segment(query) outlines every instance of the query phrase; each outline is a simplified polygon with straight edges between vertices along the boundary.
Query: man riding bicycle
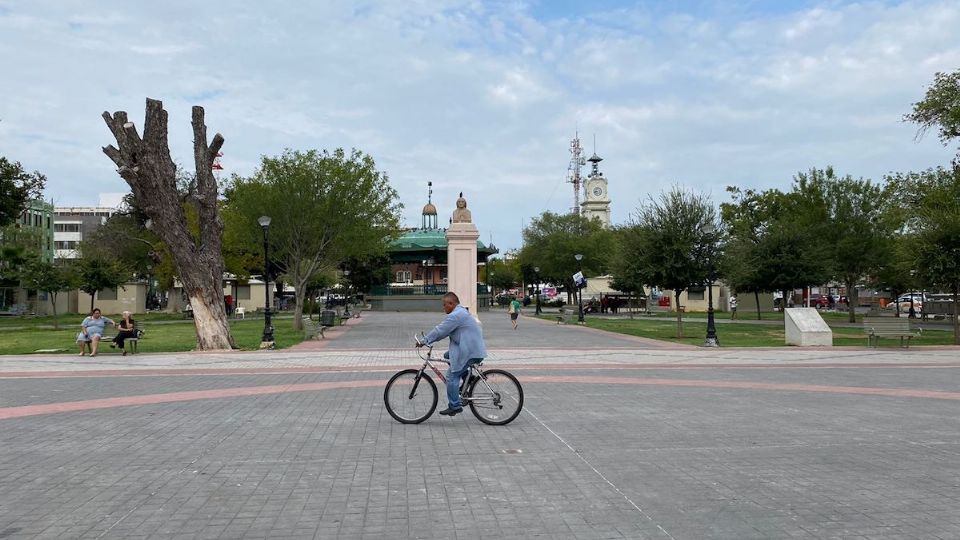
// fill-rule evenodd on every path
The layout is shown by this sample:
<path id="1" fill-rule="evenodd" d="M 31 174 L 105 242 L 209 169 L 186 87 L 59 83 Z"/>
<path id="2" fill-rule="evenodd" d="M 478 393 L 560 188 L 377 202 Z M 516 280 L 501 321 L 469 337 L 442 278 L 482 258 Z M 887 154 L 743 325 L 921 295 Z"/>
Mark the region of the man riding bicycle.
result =
<path id="1" fill-rule="evenodd" d="M 450 362 L 446 377 L 448 408 L 440 412 L 441 415 L 453 416 L 463 411 L 460 395 L 461 380 L 468 374 L 470 363 L 478 363 L 484 359 L 487 354 L 479 322 L 459 303 L 459 297 L 454 292 L 448 292 L 442 298 L 443 311 L 448 315 L 441 323 L 425 336 L 423 342 L 417 341 L 416 346 L 430 345 L 446 337 L 450 338 L 449 350 L 444 355 Z"/>

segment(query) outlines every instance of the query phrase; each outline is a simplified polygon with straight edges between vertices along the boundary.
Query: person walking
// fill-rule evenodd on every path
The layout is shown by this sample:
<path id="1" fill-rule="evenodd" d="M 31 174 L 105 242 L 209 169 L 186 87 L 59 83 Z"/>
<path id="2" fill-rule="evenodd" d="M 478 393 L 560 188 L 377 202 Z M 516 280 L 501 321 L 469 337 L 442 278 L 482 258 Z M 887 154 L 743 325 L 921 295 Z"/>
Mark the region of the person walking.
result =
<path id="1" fill-rule="evenodd" d="M 738 300 L 736 294 L 732 294 L 728 301 L 729 303 L 730 319 L 732 320 L 737 319 L 737 314 Z"/>
<path id="2" fill-rule="evenodd" d="M 417 340 L 415 346 L 420 347 L 431 344 L 446 337 L 450 339 L 449 349 L 443 356 L 450 361 L 446 376 L 446 384 L 448 404 L 447 409 L 440 411 L 439 415 L 454 416 L 464 410 L 460 394 L 461 381 L 469 372 L 469 365 L 483 361 L 487 354 L 481 328 L 477 320 L 460 304 L 458 296 L 451 291 L 442 296 L 442 308 L 447 315 L 444 320 L 424 337 L 423 341 Z"/>
<path id="3" fill-rule="evenodd" d="M 508 310 L 514 330 L 517 330 L 518 326 L 518 318 L 521 311 L 522 307 L 521 303 L 515 298 L 510 302 Z"/>

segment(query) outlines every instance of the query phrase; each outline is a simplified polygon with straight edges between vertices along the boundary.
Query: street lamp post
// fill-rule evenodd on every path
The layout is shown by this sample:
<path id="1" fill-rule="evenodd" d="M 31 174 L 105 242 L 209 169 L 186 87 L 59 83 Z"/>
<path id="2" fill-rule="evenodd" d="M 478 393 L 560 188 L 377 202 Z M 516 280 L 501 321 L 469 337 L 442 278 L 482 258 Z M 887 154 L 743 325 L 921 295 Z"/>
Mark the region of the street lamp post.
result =
<path id="1" fill-rule="evenodd" d="M 351 287 L 349 281 L 350 269 L 343 269 L 343 276 L 347 282 L 346 291 L 345 310 L 344 315 L 347 317 L 351 317 L 352 315 L 350 311 L 351 295 L 350 297 Z"/>
<path id="2" fill-rule="evenodd" d="M 713 235 L 716 231 L 715 226 L 711 223 L 706 226 L 703 232 L 710 236 L 710 244 L 706 258 L 707 268 L 708 305 L 707 316 L 707 332 L 704 344 L 705 347 L 719 347 L 720 345 L 716 331 L 712 290 L 714 278 L 713 241 Z"/>
<path id="3" fill-rule="evenodd" d="M 583 325 L 584 321 L 584 314 L 582 300 L 582 288 L 578 282 L 577 284 L 578 302 L 579 306 L 578 317 L 578 323 Z M 574 255 L 575 259 L 577 260 L 578 266 L 578 272 L 582 275 L 582 262 L 583 255 L 578 253 Z"/>
<path id="4" fill-rule="evenodd" d="M 540 267 L 534 267 L 535 277 L 536 282 L 535 284 L 536 304 L 535 315 L 541 315 L 540 283 L 540 279 L 539 275 Z"/>
<path id="5" fill-rule="evenodd" d="M 268 231 L 271 221 L 270 216 L 262 216 L 257 220 L 263 231 L 264 243 L 264 273 L 265 291 L 264 328 L 260 349 L 273 349 L 275 344 L 271 317 L 270 298 L 269 260 L 268 241 Z"/>

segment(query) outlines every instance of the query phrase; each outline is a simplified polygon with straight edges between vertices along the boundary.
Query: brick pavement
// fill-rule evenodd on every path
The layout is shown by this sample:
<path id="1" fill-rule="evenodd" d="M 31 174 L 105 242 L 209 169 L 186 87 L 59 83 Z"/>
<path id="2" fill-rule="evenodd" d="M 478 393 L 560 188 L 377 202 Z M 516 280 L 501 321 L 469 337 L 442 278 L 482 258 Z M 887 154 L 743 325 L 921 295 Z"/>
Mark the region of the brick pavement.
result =
<path id="1" fill-rule="evenodd" d="M 0 412 L 74 403 L 71 410 L 0 419 L 0 538 L 960 538 L 960 400 L 960 358 L 949 348 L 897 351 L 839 350 L 652 349 L 637 341 L 623 344 L 584 329 L 521 321 L 539 345 L 528 348 L 502 332 L 498 320 L 484 321 L 494 363 L 511 365 L 526 387 L 526 412 L 507 427 L 489 427 L 466 414 L 452 419 L 435 416 L 419 426 L 399 425 L 382 409 L 382 386 L 394 367 L 416 362 L 396 315 L 365 317 L 317 351 L 216 354 L 144 355 L 133 357 L 0 357 Z"/>

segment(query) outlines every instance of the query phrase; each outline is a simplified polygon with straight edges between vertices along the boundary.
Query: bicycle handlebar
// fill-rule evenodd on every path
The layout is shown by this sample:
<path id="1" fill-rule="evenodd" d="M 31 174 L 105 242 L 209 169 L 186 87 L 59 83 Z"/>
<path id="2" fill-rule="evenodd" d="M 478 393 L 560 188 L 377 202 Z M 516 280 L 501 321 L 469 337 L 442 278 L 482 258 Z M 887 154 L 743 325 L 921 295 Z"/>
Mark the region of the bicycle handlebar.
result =
<path id="1" fill-rule="evenodd" d="M 422 332 L 419 334 L 415 334 L 414 337 L 415 341 L 417 344 L 417 351 L 419 356 L 423 359 L 431 359 L 433 346 L 432 344 L 427 344 L 425 341 L 425 336 Z M 427 350 L 426 358 L 419 350 L 425 346 Z"/>

